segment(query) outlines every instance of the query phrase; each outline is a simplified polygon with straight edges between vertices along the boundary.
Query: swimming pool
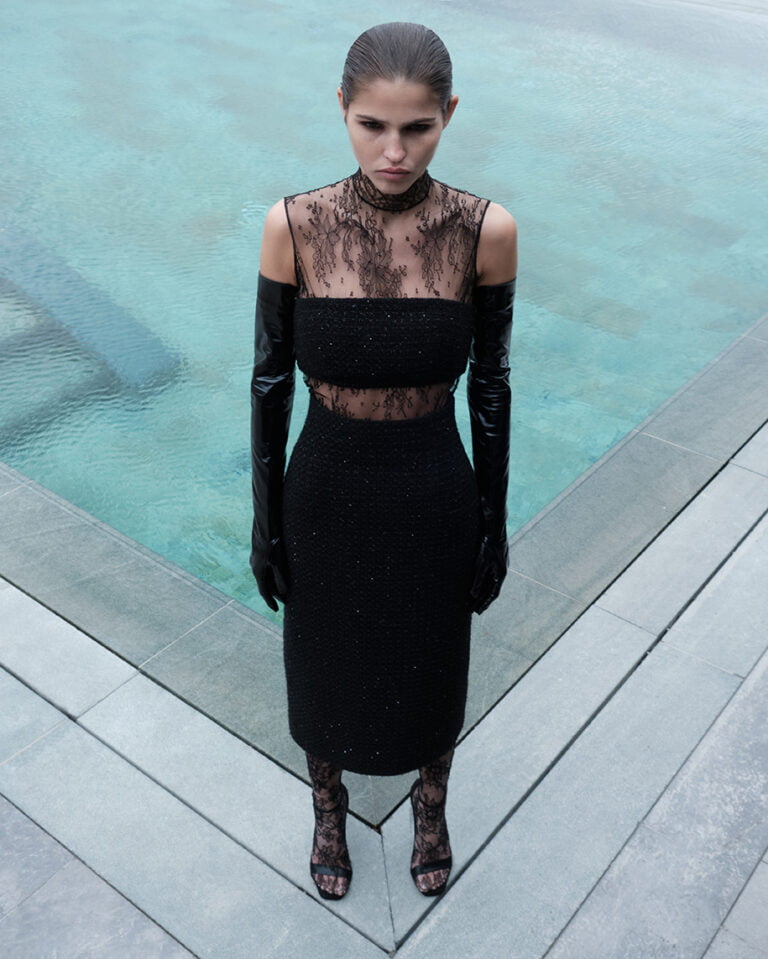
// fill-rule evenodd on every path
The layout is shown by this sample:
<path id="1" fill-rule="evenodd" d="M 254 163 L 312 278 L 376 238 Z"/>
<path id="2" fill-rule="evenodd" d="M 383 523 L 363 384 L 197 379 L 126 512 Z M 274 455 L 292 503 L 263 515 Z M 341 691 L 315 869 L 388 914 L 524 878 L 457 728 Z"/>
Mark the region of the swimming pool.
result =
<path id="1" fill-rule="evenodd" d="M 250 514 L 247 436 L 252 314 L 260 232 L 265 210 L 277 197 L 343 177 L 353 166 L 333 92 L 349 42 L 380 15 L 339 3 L 170 2 L 164 5 L 11 0 L 0 13 L 4 43 L 0 149 L 1 251 L 8 276 L 0 302 L 0 458 L 99 518 L 263 613 L 247 565 Z M 765 311 L 766 135 L 768 3 L 680 3 L 482 4 L 436 0 L 388 5 L 387 17 L 426 21 L 443 36 L 453 55 L 461 103 L 431 171 L 436 177 L 507 204 L 519 220 L 522 248 L 513 373 L 515 404 L 509 529 L 517 529 Z M 291 432 L 295 439 L 306 401 L 300 388 Z"/>

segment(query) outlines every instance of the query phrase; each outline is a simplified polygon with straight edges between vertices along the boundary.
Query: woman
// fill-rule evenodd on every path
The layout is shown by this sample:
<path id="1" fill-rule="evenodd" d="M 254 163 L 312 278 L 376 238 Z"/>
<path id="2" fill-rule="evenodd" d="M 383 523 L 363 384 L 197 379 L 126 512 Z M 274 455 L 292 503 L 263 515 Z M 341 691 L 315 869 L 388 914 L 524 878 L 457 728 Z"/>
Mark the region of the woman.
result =
<path id="1" fill-rule="evenodd" d="M 272 609 L 285 602 L 284 640 L 291 735 L 307 752 L 316 818 L 310 871 L 321 897 L 338 900 L 347 892 L 352 874 L 344 833 L 348 798 L 341 771 L 390 776 L 419 768 L 410 796 L 414 816 L 413 881 L 423 895 L 438 895 L 446 887 L 452 861 L 444 807 L 453 748 L 462 726 L 466 695 L 471 611 L 482 612 L 497 596 L 508 565 L 505 523 L 509 444 L 508 346 L 516 270 L 516 226 L 502 207 L 430 179 L 427 168 L 459 100 L 451 91 L 451 58 L 438 36 L 421 25 L 391 22 L 363 32 L 349 51 L 338 98 L 359 170 L 334 184 L 292 196 L 274 206 L 266 217 L 260 265 L 252 403 L 254 526 L 251 564 L 262 596 Z M 284 476 L 285 452 L 296 360 L 310 391 L 309 413 Z M 464 452 L 454 420 L 453 391 L 468 362 L 474 472 Z"/>

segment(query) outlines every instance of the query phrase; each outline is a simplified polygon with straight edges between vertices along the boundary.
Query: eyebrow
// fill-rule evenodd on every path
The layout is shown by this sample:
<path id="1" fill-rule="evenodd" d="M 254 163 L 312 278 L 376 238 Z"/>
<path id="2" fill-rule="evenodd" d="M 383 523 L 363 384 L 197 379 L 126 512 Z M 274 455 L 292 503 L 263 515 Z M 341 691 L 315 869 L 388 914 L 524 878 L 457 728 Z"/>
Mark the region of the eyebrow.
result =
<path id="1" fill-rule="evenodd" d="M 410 125 L 416 123 L 424 123 L 433 122 L 437 119 L 436 115 L 414 119 L 409 121 L 404 125 Z M 355 116 L 357 119 L 366 120 L 377 122 L 384 122 L 380 118 L 373 116 L 364 114 L 356 113 Z"/>

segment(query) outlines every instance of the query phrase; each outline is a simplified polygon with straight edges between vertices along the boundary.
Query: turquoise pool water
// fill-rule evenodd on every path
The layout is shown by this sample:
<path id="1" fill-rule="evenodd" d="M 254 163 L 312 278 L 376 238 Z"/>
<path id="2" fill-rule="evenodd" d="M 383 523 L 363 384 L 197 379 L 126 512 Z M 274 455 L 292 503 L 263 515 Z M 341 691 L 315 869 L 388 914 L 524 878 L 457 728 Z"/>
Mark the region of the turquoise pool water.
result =
<path id="1" fill-rule="evenodd" d="M 360 31 L 382 17 L 379 6 L 310 0 L 294 2 L 104 0 L 8 0 L 0 10 L 3 55 L 0 61 L 0 254 L 8 278 L 0 289 L 0 458 L 111 525 L 263 613 L 249 573 L 248 384 L 259 239 L 265 210 L 280 196 L 337 179 L 354 169 L 333 93 L 347 47 Z M 513 348 L 514 430 L 509 529 L 519 528 L 768 308 L 766 291 L 768 3 L 514 2 L 395 2 L 385 17 L 426 21 L 442 35 L 453 54 L 460 105 L 431 170 L 434 176 L 504 203 L 518 218 L 521 236 L 519 299 Z M 292 433 L 298 432 L 306 402 L 300 387 Z"/>

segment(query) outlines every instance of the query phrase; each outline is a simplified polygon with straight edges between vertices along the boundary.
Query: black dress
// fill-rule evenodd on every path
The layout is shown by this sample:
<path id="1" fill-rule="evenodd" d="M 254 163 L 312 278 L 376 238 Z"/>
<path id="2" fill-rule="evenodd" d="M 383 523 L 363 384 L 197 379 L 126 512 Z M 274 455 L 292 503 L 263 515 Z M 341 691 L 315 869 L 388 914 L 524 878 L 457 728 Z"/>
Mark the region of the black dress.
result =
<path id="1" fill-rule="evenodd" d="M 397 199 L 397 209 L 359 173 L 338 183 L 285 200 L 294 242 L 299 289 L 293 327 L 296 360 L 310 389 L 310 408 L 284 477 L 283 521 L 290 585 L 283 629 L 290 729 L 299 746 L 317 757 L 359 774 L 400 774 L 436 759 L 453 746 L 463 724 L 469 658 L 471 581 L 479 537 L 479 507 L 475 477 L 456 428 L 452 396 L 456 382 L 466 367 L 472 338 L 476 246 L 488 202 L 425 177 Z"/>

